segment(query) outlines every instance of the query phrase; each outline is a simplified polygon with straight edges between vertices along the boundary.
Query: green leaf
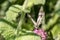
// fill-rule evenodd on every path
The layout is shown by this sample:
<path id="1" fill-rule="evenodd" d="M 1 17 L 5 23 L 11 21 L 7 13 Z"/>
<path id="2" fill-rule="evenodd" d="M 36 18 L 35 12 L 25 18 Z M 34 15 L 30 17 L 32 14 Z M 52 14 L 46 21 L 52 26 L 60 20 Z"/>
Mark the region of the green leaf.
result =
<path id="1" fill-rule="evenodd" d="M 34 5 L 43 4 L 44 5 L 45 4 L 45 0 L 27 0 L 28 2 L 26 7 L 32 7 Z"/>
<path id="2" fill-rule="evenodd" d="M 46 26 L 45 29 L 48 30 L 50 29 L 48 28 L 50 28 L 58 21 L 59 15 L 57 14 L 55 14 L 49 21 Z"/>
<path id="3" fill-rule="evenodd" d="M 45 0 L 31 0 L 33 1 L 35 5 L 40 4 L 45 4 Z"/>
<path id="4" fill-rule="evenodd" d="M 15 35 L 16 30 L 12 27 L 6 23 L 2 22 L 0 22 L 0 30 L 3 36 L 7 39 L 11 37 L 14 37 Z"/>
<path id="5" fill-rule="evenodd" d="M 60 10 L 60 0 L 58 0 L 55 6 L 55 11 Z"/>
<path id="6" fill-rule="evenodd" d="M 18 0 L 8 0 L 9 2 L 14 3 Z"/>
<path id="7" fill-rule="evenodd" d="M 15 40 L 40 40 L 42 39 L 38 36 L 32 35 L 24 35 L 26 36 L 21 36 L 16 38 Z"/>
<path id="8" fill-rule="evenodd" d="M 21 11 L 22 7 L 23 6 L 16 5 L 14 5 L 10 7 L 6 13 L 6 15 L 5 19 L 11 22 L 14 20 L 15 22 L 17 15 L 18 17 L 18 13 Z"/>
<path id="9" fill-rule="evenodd" d="M 53 37 L 57 37 L 58 38 L 59 37 L 60 39 L 59 35 L 60 37 L 60 24 L 56 24 L 58 25 L 55 25 L 53 29 L 51 31 L 53 35 Z"/>
<path id="10" fill-rule="evenodd" d="M 45 0 L 29 0 L 30 4 L 32 3 L 36 5 L 41 4 L 45 5 L 43 4 L 45 4 Z"/>

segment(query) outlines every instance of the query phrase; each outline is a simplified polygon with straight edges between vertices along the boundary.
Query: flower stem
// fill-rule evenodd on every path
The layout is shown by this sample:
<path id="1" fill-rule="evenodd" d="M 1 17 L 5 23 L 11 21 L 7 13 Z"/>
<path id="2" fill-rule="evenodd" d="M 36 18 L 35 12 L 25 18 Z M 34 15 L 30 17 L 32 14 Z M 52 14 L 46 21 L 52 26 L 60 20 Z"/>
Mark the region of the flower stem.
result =
<path id="1" fill-rule="evenodd" d="M 17 36 L 19 36 L 19 31 L 21 31 L 21 27 L 23 20 L 24 22 L 25 13 L 22 13 L 20 19 L 20 20 L 17 27 Z"/>
<path id="2" fill-rule="evenodd" d="M 17 37 L 18 37 L 20 33 L 18 32 L 20 32 L 22 28 L 21 27 L 23 23 L 26 12 L 25 14 L 24 11 L 21 11 L 22 14 L 21 15 L 20 20 L 17 27 Z M 27 0 L 25 0 L 24 4 L 23 5 L 23 9 L 21 10 L 25 10 L 27 4 Z"/>

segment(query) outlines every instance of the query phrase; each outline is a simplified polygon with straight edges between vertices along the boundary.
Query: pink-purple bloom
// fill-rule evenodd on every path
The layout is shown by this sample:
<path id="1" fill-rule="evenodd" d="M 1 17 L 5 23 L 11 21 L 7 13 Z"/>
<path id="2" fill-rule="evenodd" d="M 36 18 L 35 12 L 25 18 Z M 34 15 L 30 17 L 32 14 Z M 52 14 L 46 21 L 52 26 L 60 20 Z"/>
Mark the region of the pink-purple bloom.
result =
<path id="1" fill-rule="evenodd" d="M 42 40 L 46 40 L 47 33 L 42 29 L 35 29 L 34 32 L 35 33 L 40 36 L 41 36 Z"/>

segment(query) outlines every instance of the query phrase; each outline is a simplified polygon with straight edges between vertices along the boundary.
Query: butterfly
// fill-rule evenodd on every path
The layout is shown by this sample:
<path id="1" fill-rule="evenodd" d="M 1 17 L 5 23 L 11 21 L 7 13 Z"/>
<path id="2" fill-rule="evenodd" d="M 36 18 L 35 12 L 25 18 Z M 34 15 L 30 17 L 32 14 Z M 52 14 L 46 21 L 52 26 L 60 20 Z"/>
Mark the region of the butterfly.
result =
<path id="1" fill-rule="evenodd" d="M 43 10 L 43 6 L 41 6 L 40 10 L 39 9 L 38 17 L 36 23 L 35 20 L 31 17 L 31 15 L 28 14 L 28 16 L 30 18 L 34 25 L 35 28 L 38 28 L 40 24 L 42 24 L 43 21 L 45 21 L 44 16 L 45 16 L 45 14 Z M 44 22 L 45 23 L 45 22 Z"/>
<path id="2" fill-rule="evenodd" d="M 43 7 L 42 5 L 39 11 L 37 21 L 35 22 L 32 17 L 28 14 L 28 16 L 31 20 L 33 23 L 35 28 L 33 32 L 38 35 L 41 36 L 42 40 L 46 40 L 47 33 L 43 30 L 45 29 L 40 28 L 39 30 L 38 28 L 40 24 L 44 25 L 45 23 L 45 12 L 43 11 Z"/>

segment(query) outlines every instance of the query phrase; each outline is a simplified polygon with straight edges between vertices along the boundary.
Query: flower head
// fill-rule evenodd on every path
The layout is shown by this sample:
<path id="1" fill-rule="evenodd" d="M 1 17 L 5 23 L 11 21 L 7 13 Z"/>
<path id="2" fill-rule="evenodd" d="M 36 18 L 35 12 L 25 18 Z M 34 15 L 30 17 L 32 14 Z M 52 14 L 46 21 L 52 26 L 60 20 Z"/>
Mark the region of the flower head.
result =
<path id="1" fill-rule="evenodd" d="M 41 36 L 42 40 L 46 40 L 47 33 L 42 29 L 35 29 L 34 32 L 35 33 L 40 36 Z"/>

